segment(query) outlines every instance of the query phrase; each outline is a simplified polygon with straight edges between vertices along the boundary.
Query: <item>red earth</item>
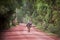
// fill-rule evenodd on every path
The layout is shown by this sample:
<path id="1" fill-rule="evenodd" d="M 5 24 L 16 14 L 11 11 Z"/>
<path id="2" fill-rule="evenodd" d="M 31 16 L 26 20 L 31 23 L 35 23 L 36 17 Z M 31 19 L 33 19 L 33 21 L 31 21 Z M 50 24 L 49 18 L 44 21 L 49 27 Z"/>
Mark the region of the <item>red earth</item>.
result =
<path id="1" fill-rule="evenodd" d="M 47 33 L 40 31 L 37 29 L 33 27 L 32 27 L 30 32 L 28 32 L 26 27 L 25 24 L 18 24 L 20 25 L 16 25 L 16 27 L 13 27 L 9 29 L 2 32 L 1 32 L 0 36 L 0 40 L 60 40 L 60 38 L 56 37 L 57 36 L 48 35 Z"/>

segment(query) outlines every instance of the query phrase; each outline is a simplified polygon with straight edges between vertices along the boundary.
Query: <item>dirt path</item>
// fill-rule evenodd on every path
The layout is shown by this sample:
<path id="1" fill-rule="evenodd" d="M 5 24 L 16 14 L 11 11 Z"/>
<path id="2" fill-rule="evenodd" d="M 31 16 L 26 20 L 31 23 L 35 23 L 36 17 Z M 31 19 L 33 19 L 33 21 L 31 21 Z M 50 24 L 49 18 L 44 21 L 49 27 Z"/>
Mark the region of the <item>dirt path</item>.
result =
<path id="1" fill-rule="evenodd" d="M 8 29 L 10 30 L 4 30 L 6 31 L 2 32 L 1 31 L 0 40 L 60 40 L 60 39 L 56 38 L 51 38 L 53 37 L 48 36 L 43 32 L 36 31 L 36 29 L 32 27 L 31 30 L 31 32 L 27 32 L 27 29 L 24 24 L 19 24 L 21 25 L 18 25 L 15 27 Z"/>

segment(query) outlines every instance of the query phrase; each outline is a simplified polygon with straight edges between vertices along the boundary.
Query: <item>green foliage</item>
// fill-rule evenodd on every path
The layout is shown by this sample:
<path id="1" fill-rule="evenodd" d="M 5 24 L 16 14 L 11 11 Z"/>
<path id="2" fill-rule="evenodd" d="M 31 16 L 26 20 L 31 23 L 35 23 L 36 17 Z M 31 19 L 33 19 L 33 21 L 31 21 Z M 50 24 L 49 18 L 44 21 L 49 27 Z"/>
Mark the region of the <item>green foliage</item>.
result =
<path id="1" fill-rule="evenodd" d="M 41 29 L 48 30 L 50 32 L 55 33 L 59 35 L 60 31 L 59 32 L 60 26 L 59 28 L 60 24 L 60 15 L 59 17 L 60 13 L 59 9 L 60 10 L 59 8 L 60 6 L 59 7 L 60 3 L 60 0 L 36 0 L 34 3 L 33 9 L 34 7 L 35 10 L 34 10 L 32 15 L 33 17 L 33 22 L 38 23 L 36 24 L 41 24 L 37 27 L 39 28 L 43 28 Z M 37 10 L 36 14 L 35 11 L 36 10 Z"/>
<path id="2" fill-rule="evenodd" d="M 6 26 L 10 25 L 10 23 L 13 24 L 11 23 L 16 17 L 17 16 L 18 22 L 23 22 L 24 21 L 26 23 L 30 18 L 32 16 L 32 21 L 33 21 L 33 23 L 35 23 L 36 25 L 38 25 L 37 27 L 40 29 L 46 30 L 50 32 L 55 33 L 57 34 L 60 35 L 60 32 L 59 29 L 60 29 L 60 0 L 0 0 L 0 15 L 2 15 L 4 19 L 5 18 L 6 21 L 7 21 L 7 23 L 4 23 L 4 26 L 6 25 Z M 15 9 L 17 8 L 16 12 L 17 14 L 14 13 Z M 14 14 L 15 16 L 13 16 Z M 17 7 L 18 7 L 18 8 Z"/>
<path id="3" fill-rule="evenodd" d="M 7 29 L 5 28 L 10 28 L 10 24 L 14 21 L 12 20 L 15 20 L 16 17 L 15 13 L 16 15 L 15 10 L 18 6 L 18 2 L 15 0 L 0 0 L 0 30 Z M 15 16 L 13 16 L 14 14 Z"/>

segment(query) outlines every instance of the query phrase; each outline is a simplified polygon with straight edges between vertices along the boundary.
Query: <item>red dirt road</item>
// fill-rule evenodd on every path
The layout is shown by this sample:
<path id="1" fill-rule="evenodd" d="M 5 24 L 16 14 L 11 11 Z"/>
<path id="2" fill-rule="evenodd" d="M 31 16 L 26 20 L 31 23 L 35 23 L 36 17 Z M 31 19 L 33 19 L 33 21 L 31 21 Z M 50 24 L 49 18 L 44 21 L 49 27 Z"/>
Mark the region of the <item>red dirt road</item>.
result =
<path id="1" fill-rule="evenodd" d="M 36 29 L 32 27 L 31 30 L 31 32 L 28 32 L 27 29 L 24 24 L 19 24 L 21 25 L 18 25 L 15 27 L 9 29 L 2 32 L 1 31 L 0 40 L 60 40 L 59 38 L 56 38 L 46 35 L 46 33 L 42 32 L 36 31 Z"/>

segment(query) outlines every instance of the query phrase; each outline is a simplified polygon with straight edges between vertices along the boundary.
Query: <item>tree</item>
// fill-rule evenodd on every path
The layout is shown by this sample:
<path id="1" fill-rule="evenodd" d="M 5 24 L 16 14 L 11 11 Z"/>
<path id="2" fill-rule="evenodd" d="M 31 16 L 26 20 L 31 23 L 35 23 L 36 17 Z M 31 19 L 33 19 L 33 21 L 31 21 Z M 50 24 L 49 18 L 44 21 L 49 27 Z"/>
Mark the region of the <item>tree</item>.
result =
<path id="1" fill-rule="evenodd" d="M 7 29 L 5 28 L 10 28 L 10 23 L 12 23 L 12 22 L 15 18 L 17 16 L 12 16 L 16 14 L 15 11 L 15 10 L 18 6 L 18 2 L 15 0 L 0 0 L 0 30 Z"/>
<path id="2" fill-rule="evenodd" d="M 43 26 L 43 29 L 44 29 L 45 25 L 48 27 L 45 29 L 53 33 L 55 33 L 59 35 L 60 32 L 59 29 L 60 29 L 59 25 L 60 25 L 60 21 L 59 20 L 60 20 L 60 18 L 59 18 L 60 16 L 59 15 L 60 15 L 60 11 L 59 10 L 60 10 L 60 6 L 59 5 L 60 5 L 60 0 L 36 0 L 34 1 L 34 6 L 33 6 L 35 10 L 37 10 L 37 13 L 35 13 L 35 11 L 34 11 L 32 16 L 34 16 L 34 20 L 36 23 L 41 23 L 42 22 L 41 28 Z M 46 24 L 48 24 L 47 26 Z M 44 24 L 45 21 L 45 24 Z M 35 16 L 37 16 L 35 17 Z M 36 14 L 36 15 L 35 15 Z M 44 26 L 43 25 L 44 25 Z M 52 31 L 53 30 L 53 31 Z"/>

